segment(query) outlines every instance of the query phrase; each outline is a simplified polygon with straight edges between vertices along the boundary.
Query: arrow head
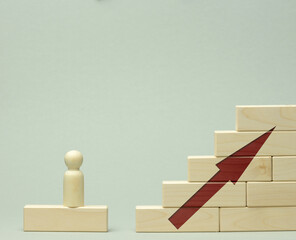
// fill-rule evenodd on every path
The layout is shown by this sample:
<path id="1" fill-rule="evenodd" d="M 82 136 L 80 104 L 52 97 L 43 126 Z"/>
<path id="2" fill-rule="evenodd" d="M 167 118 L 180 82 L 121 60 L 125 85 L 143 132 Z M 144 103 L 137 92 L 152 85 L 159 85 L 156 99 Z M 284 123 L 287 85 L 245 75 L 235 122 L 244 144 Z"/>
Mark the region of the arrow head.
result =
<path id="1" fill-rule="evenodd" d="M 260 136 L 234 153 L 217 164 L 215 165 L 221 170 L 209 181 L 213 182 L 218 181 L 216 182 L 225 181 L 232 181 L 233 184 L 235 184 L 256 155 L 268 138 L 272 132 L 275 128 L 275 127 Z"/>

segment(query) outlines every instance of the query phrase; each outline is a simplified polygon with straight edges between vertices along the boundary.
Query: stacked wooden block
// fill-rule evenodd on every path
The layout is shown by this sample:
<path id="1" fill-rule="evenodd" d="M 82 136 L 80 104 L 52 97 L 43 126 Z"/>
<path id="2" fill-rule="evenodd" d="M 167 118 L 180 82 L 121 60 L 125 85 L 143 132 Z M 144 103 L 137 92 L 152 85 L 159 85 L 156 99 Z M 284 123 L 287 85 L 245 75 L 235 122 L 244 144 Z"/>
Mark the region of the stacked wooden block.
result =
<path id="1" fill-rule="evenodd" d="M 163 197 L 162 206 L 137 206 L 136 211 L 136 232 L 179 232 L 218 231 L 261 231 L 284 230 L 296 230 L 296 105 L 286 105 L 282 106 L 236 106 L 236 131 L 215 131 L 215 156 L 200 156 L 188 157 L 188 181 L 163 181 Z M 216 164 L 274 127 L 276 127 L 270 136 L 235 185 L 230 181 L 217 193 L 181 227 L 177 229 L 168 219 L 175 212 L 214 175 L 219 171 Z"/>

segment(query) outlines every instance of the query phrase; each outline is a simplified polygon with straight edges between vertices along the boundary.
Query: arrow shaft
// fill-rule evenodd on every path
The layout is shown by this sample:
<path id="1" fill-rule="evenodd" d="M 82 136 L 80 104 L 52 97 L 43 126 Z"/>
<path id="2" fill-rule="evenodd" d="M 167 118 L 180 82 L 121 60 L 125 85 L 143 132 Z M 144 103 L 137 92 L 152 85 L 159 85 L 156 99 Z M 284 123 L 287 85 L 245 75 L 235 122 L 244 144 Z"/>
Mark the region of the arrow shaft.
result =
<path id="1" fill-rule="evenodd" d="M 192 207 L 201 207 L 218 192 L 226 183 L 227 182 L 219 182 L 215 183 L 211 182 L 208 182 L 202 186 L 194 195 L 183 204 L 181 208 Z"/>
<path id="2" fill-rule="evenodd" d="M 213 180 L 215 178 L 220 178 L 219 175 L 224 174 L 220 171 L 214 176 L 204 185 L 189 199 L 169 218 L 169 221 L 174 224 L 174 226 L 178 229 L 196 212 L 210 199 L 227 183 L 225 182 L 218 182 L 214 183 Z"/>

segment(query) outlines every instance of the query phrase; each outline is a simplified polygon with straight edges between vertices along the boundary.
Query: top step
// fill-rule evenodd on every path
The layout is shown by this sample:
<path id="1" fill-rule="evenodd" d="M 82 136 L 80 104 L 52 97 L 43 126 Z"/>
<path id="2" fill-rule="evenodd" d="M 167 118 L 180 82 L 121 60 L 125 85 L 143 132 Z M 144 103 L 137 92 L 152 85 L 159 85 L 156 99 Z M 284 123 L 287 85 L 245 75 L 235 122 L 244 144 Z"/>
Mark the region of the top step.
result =
<path id="1" fill-rule="evenodd" d="M 275 131 L 279 130 L 283 131 L 288 130 L 296 130 L 296 105 L 245 105 L 247 106 L 241 105 L 243 106 L 236 106 L 236 131 L 266 131 L 276 126 Z"/>

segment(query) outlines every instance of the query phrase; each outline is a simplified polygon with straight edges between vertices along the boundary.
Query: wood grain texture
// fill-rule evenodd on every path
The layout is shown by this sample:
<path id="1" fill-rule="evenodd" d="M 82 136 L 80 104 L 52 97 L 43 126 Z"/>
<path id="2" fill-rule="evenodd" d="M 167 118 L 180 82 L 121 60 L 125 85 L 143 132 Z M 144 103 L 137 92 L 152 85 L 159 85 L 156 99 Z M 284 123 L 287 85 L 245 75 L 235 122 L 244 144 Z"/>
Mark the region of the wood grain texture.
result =
<path id="1" fill-rule="evenodd" d="M 248 181 L 247 186 L 247 206 L 251 207 L 270 206 L 296 206 L 296 182 L 256 182 L 249 183 Z"/>
<path id="2" fill-rule="evenodd" d="M 275 131 L 280 130 L 296 130 L 296 105 L 274 105 L 266 106 L 262 105 L 256 106 L 236 106 L 236 131 L 266 131 L 276 126 Z"/>
<path id="3" fill-rule="evenodd" d="M 260 208 L 220 208 L 220 231 L 279 231 L 296 230 L 296 207 L 264 207 Z"/>
<path id="4" fill-rule="evenodd" d="M 219 231 L 219 208 L 202 208 L 195 214 L 181 227 L 177 230 L 175 227 L 168 219 L 178 208 L 164 208 L 160 206 L 136 206 L 136 231 L 139 232 L 206 232 Z"/>
<path id="5" fill-rule="evenodd" d="M 65 207 L 61 205 L 26 205 L 24 208 L 24 231 L 72 231 L 85 232 L 83 231 L 92 232 L 104 232 L 108 231 L 108 210 L 107 206 L 87 206 L 75 208 L 71 208 Z"/>
<path id="6" fill-rule="evenodd" d="M 198 182 L 176 181 L 164 181 L 162 185 L 162 207 L 180 207 L 196 192 L 207 182 Z M 242 182 L 239 182 L 235 184 L 228 182 L 223 186 L 221 190 L 212 197 L 203 207 L 225 207 L 246 206 L 246 183 Z M 213 184 L 212 182 L 208 184 Z"/>
<path id="7" fill-rule="evenodd" d="M 215 156 L 228 156 L 235 152 L 257 138 L 265 132 L 247 132 L 225 131 L 215 131 Z M 257 156 L 279 156 L 296 155 L 296 131 L 275 131 L 271 133 L 271 134 L 257 154 Z"/>
<path id="8" fill-rule="evenodd" d="M 188 182 L 203 181 L 207 181 L 215 174 L 216 174 L 219 170 L 216 164 L 224 159 L 224 157 L 208 156 L 189 156 L 188 159 Z M 239 179 L 239 181 L 271 181 L 271 157 L 255 157 L 242 175 Z"/>
<path id="9" fill-rule="evenodd" d="M 296 181 L 296 156 L 287 156 L 283 157 L 273 157 L 273 180 L 276 181 Z"/>

